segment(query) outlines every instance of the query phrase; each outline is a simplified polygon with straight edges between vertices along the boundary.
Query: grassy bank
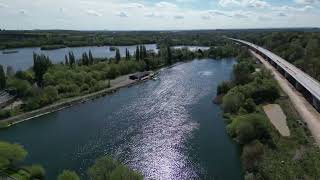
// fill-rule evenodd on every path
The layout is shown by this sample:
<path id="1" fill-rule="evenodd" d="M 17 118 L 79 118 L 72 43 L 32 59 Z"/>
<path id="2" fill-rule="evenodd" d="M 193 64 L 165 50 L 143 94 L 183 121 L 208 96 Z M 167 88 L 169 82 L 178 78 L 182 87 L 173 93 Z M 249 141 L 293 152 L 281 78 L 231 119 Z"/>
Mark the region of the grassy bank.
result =
<path id="1" fill-rule="evenodd" d="M 316 179 L 320 177 L 320 152 L 309 132 L 306 126 L 301 119 L 288 98 L 280 89 L 270 73 L 257 63 L 247 54 L 244 53 L 238 57 L 239 63 L 234 66 L 234 80 L 221 84 L 218 89 L 218 95 L 223 95 L 222 102 L 222 106 L 228 123 L 227 128 L 228 134 L 238 142 L 242 149 L 241 158 L 245 172 L 245 179 L 304 179 Z M 262 106 L 269 103 L 276 103 L 280 105 L 287 117 L 287 122 L 291 133 L 291 137 L 282 137 L 269 121 L 262 109 Z M 256 67 L 262 71 L 255 71 Z"/>

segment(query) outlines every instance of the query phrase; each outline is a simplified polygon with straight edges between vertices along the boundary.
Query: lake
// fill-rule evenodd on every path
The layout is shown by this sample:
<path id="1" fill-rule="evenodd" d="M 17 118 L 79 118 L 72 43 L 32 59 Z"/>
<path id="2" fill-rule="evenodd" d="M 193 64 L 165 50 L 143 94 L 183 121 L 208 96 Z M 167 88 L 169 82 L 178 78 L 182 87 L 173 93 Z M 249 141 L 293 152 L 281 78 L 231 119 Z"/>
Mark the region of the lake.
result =
<path id="1" fill-rule="evenodd" d="M 148 179 L 170 180 L 175 179 L 179 180 L 188 179 L 230 179 L 234 180 L 243 179 L 238 147 L 226 133 L 225 124 L 220 107 L 212 103 L 212 99 L 215 95 L 218 84 L 231 78 L 232 66 L 236 63 L 234 59 L 219 60 L 203 59 L 178 64 L 170 68 L 161 70 L 156 81 L 151 80 L 128 88 L 124 88 L 110 95 L 54 113 L 37 118 L 0 131 L 1 139 L 12 143 L 17 142 L 23 145 L 29 152 L 26 163 L 40 163 L 46 170 L 47 179 L 52 180 L 64 169 L 74 170 L 85 178 L 86 170 L 93 163 L 96 158 L 106 155 L 110 155 L 135 170 L 139 171 Z"/>
<path id="2" fill-rule="evenodd" d="M 39 47 L 25 48 L 10 49 L 10 51 L 18 51 L 17 53 L 7 54 L 1 53 L 8 50 L 0 50 L 0 64 L 6 68 L 8 66 L 12 66 L 16 70 L 25 70 L 29 68 L 33 65 L 33 52 L 40 54 L 44 54 L 49 56 L 50 60 L 54 63 L 64 62 L 65 58 L 65 55 L 72 51 L 77 59 L 82 57 L 82 53 L 91 51 L 94 57 L 101 58 L 108 58 L 115 57 L 115 51 L 110 51 L 110 46 L 88 46 L 84 47 L 71 47 L 53 50 L 43 50 Z M 121 56 L 125 57 L 125 51 L 127 48 L 132 56 L 136 50 L 136 45 L 131 46 L 111 46 L 114 47 L 119 48 Z M 157 44 L 146 44 L 145 46 L 147 50 L 153 50 L 157 52 Z"/>

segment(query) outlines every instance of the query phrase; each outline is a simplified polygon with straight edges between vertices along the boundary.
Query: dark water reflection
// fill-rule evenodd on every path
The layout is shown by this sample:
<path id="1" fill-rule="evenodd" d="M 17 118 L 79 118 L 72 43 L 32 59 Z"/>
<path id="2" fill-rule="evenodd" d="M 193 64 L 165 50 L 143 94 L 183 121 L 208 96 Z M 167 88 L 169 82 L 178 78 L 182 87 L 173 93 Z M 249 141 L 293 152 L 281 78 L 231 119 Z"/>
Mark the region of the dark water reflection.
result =
<path id="1" fill-rule="evenodd" d="M 213 60 L 195 60 L 187 63 L 180 64 L 172 68 L 160 71 L 159 80 L 143 83 L 129 88 L 123 89 L 112 95 L 98 99 L 88 103 L 75 106 L 71 108 L 23 123 L 0 133 L 1 139 L 22 143 L 29 152 L 27 162 L 39 163 L 45 166 L 49 179 L 55 179 L 56 175 L 63 169 L 73 169 L 84 176 L 85 170 L 97 157 L 107 154 L 111 155 L 132 168 L 141 171 L 147 179 L 229 179 L 241 179 L 241 171 L 237 148 L 232 142 L 225 132 L 225 125 L 219 107 L 211 102 L 212 98 L 216 92 L 216 86 L 221 82 L 230 78 L 231 71 L 234 60 L 217 61 Z"/>

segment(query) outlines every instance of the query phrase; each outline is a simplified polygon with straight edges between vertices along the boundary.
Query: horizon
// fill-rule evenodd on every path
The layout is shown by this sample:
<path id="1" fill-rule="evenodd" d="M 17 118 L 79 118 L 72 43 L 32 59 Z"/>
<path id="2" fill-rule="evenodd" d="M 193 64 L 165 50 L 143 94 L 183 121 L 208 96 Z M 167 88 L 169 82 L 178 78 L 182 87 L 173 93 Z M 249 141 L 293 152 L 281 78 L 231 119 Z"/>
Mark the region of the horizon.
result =
<path id="1" fill-rule="evenodd" d="M 319 27 L 300 27 L 296 26 L 298 27 L 275 27 L 247 28 L 236 28 L 216 29 L 157 29 L 151 30 L 147 29 L 135 30 L 129 30 L 123 29 L 125 30 L 109 29 L 91 29 L 86 30 L 76 29 L 1 29 L 0 27 L 0 32 L 1 30 L 4 31 L 75 31 L 86 32 L 94 31 L 117 32 L 152 32 L 165 31 L 169 32 L 178 31 L 228 31 L 233 30 L 237 31 L 248 30 L 285 30 L 306 29 L 310 29 L 308 30 L 315 29 L 320 29 L 320 25 Z"/>
<path id="2" fill-rule="evenodd" d="M 205 30 L 222 29 L 257 29 L 307 27 L 320 27 L 320 0 L 285 0 L 281 1 L 271 0 L 203 0 L 199 1 L 193 0 L 152 0 L 148 1 L 144 0 L 107 0 L 109 1 L 95 0 L 90 1 L 84 0 L 73 0 L 67 1 L 59 0 L 55 1 L 47 0 L 43 1 L 37 0 L 27 0 L 23 2 L 16 0 L 8 1 L 0 0 L 0 15 L 2 17 L 2 25 L 0 29 L 23 30 L 46 29 L 69 29 L 85 31 L 91 30 L 128 31 L 150 31 L 173 30 L 188 30 L 201 29 Z"/>

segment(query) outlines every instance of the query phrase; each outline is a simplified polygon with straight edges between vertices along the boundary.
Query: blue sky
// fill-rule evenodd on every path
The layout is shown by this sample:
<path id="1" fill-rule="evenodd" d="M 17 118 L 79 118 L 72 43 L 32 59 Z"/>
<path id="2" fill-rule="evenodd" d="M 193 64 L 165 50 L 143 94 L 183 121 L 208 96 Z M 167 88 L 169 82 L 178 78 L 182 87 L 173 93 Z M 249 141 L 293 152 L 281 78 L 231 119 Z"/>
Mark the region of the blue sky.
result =
<path id="1" fill-rule="evenodd" d="M 320 0 L 22 0 L 0 0 L 0 28 L 11 29 L 64 29 L 87 30 L 172 30 L 189 29 L 254 28 L 299 27 L 320 27 Z"/>

